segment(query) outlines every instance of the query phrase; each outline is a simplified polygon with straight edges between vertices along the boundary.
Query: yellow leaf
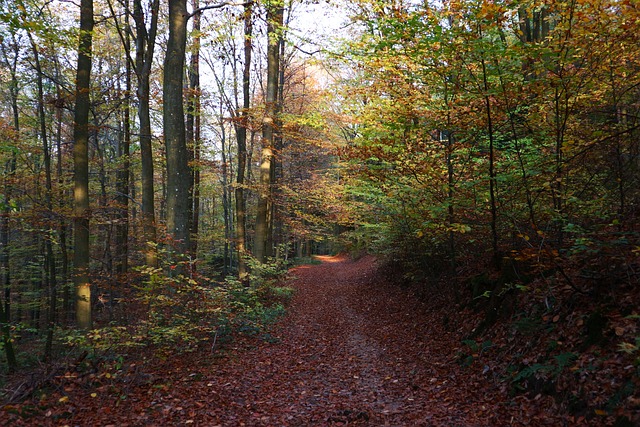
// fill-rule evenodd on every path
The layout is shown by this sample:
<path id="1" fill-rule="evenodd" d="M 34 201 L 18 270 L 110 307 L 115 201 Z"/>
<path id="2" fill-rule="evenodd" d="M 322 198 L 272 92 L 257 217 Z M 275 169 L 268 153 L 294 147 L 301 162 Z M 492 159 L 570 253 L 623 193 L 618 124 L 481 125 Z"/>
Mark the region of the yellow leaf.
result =
<path id="1" fill-rule="evenodd" d="M 97 393 L 94 392 L 93 394 L 92 392 L 90 396 L 93 398 L 97 397 Z"/>
<path id="2" fill-rule="evenodd" d="M 607 412 L 603 410 L 599 409 L 596 409 L 595 412 L 596 415 L 603 416 L 607 415 Z"/>
<path id="3" fill-rule="evenodd" d="M 60 398 L 59 401 L 61 403 L 67 402 L 69 400 L 68 396 L 64 396 Z"/>

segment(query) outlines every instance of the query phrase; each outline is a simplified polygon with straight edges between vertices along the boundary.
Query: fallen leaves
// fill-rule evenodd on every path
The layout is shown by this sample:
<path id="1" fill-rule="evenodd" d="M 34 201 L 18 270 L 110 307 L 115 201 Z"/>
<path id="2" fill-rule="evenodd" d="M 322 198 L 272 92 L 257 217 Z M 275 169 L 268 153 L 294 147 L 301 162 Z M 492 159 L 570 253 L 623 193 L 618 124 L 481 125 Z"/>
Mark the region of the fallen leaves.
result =
<path id="1" fill-rule="evenodd" d="M 335 257 L 325 264 L 296 269 L 292 284 L 297 291 L 287 316 L 271 333 L 279 339 L 275 343 L 246 338 L 237 341 L 220 356 L 212 357 L 208 349 L 173 357 L 156 358 L 148 354 L 139 354 L 128 363 L 129 369 L 85 375 L 70 371 L 56 377 L 58 387 L 40 400 L 4 408 L 0 415 L 15 425 L 98 425 L 143 426 L 149 425 L 276 426 L 400 425 L 404 426 L 585 425 L 589 423 L 607 424 L 613 417 L 605 407 L 606 399 L 588 414 L 569 414 L 549 394 L 513 395 L 507 380 L 501 378 L 497 336 L 491 346 L 477 345 L 473 364 L 468 367 L 460 365 L 457 354 L 470 347 L 461 343 L 473 324 L 446 326 L 441 319 L 453 309 L 446 299 L 435 296 L 425 305 L 410 288 L 400 289 L 382 279 L 375 257 L 366 257 L 356 261 Z M 573 359 L 569 368 L 582 387 L 596 376 L 632 368 L 621 355 L 604 360 L 585 354 Z M 631 332 L 632 322 L 620 316 L 612 332 L 619 337 L 617 327 Z M 637 395 L 625 396 L 629 407 L 638 407 Z M 557 325 L 565 321 L 557 313 L 546 321 Z M 473 318 L 473 313 L 461 311 L 460 317 Z M 526 362 L 532 365 L 538 363 L 533 355 Z M 28 404 L 40 409 L 27 411 Z"/>

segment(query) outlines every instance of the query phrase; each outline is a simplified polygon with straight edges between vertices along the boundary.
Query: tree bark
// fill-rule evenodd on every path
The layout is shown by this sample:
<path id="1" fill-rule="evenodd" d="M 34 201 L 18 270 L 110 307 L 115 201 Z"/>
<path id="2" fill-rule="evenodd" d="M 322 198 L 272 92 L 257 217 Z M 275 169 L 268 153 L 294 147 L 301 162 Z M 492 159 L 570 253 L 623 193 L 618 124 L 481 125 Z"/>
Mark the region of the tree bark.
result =
<path id="1" fill-rule="evenodd" d="M 200 25 L 201 12 L 197 12 L 193 17 L 193 44 L 189 69 L 189 88 L 186 131 L 187 133 L 187 145 L 190 150 L 190 158 L 193 187 L 190 193 L 192 198 L 191 227 L 191 251 L 194 258 L 197 258 L 199 225 L 200 183 L 200 97 L 200 77 L 199 73 L 200 55 L 200 38 L 201 23 Z M 194 11 L 199 9 L 199 0 L 192 0 L 192 7 Z"/>
<path id="2" fill-rule="evenodd" d="M 497 219 L 497 177 L 495 169 L 495 137 L 494 133 L 492 112 L 489 91 L 488 73 L 484 56 L 480 59 L 482 74 L 482 78 L 483 96 L 485 104 L 485 111 L 487 119 L 487 129 L 489 141 L 489 189 L 491 220 L 490 225 L 491 231 L 492 253 L 492 262 L 495 268 L 499 269 L 501 264 L 502 258 L 499 252 L 498 242 Z M 483 38 L 482 28 L 479 23 L 479 36 Z"/>
<path id="3" fill-rule="evenodd" d="M 126 60 L 125 77 L 125 98 L 123 106 L 123 131 L 121 136 L 118 141 L 119 170 L 117 172 L 116 187 L 117 185 L 117 195 L 116 199 L 118 207 L 116 235 L 116 245 L 117 251 L 115 267 L 115 273 L 121 276 L 127 273 L 128 269 L 128 253 L 129 215 L 129 191 L 130 157 L 131 130 L 130 115 L 131 75 L 131 63 L 129 59 L 130 53 L 130 38 L 128 14 L 126 20 L 125 47 Z M 125 7 L 129 8 L 128 0 L 126 0 Z"/>
<path id="4" fill-rule="evenodd" d="M 222 198 L 224 229 L 223 267 L 223 275 L 225 278 L 228 274 L 228 267 L 230 263 L 230 254 L 229 245 L 231 237 L 231 213 L 229 183 L 229 166 L 227 156 L 225 123 L 221 120 L 220 125 L 221 144 L 222 176 L 221 178 L 223 191 Z"/>
<path id="5" fill-rule="evenodd" d="M 136 56 L 135 71 L 138 81 L 137 93 L 138 97 L 138 116 L 140 124 L 141 175 L 142 209 L 143 232 L 145 241 L 145 261 L 147 265 L 153 267 L 157 267 L 156 229 L 154 193 L 154 175 L 152 141 L 150 113 L 150 77 L 156 39 L 159 7 L 159 0 L 153 0 L 150 6 L 151 20 L 148 34 L 145 25 L 143 8 L 140 0 L 134 0 L 134 19 L 136 27 Z"/>
<path id="6" fill-rule="evenodd" d="M 91 329 L 92 325 L 91 304 L 91 289 L 88 275 L 89 263 L 89 214 L 89 183 L 88 152 L 90 96 L 90 84 L 93 20 L 93 0 L 81 0 L 80 23 L 80 29 L 76 83 L 76 96 L 74 130 L 74 146 L 73 151 L 74 167 L 74 281 L 76 292 L 76 319 L 78 327 L 85 330 Z"/>
<path id="7" fill-rule="evenodd" d="M 53 214 L 52 191 L 53 193 L 52 181 L 51 153 L 47 130 L 46 117 L 44 106 L 44 97 L 43 76 L 38 48 L 31 34 L 29 34 L 30 41 L 34 58 L 38 99 L 37 106 L 40 129 L 40 136 L 43 148 L 43 156 L 45 172 L 45 206 L 51 216 Z M 51 239 L 53 235 L 53 224 L 47 224 L 48 232 L 44 237 L 45 255 L 45 279 L 46 287 L 49 293 L 49 303 L 47 319 L 47 335 L 45 345 L 44 357 L 45 361 L 49 361 L 51 356 L 53 336 L 56 320 L 57 284 L 55 258 Z"/>
<path id="8" fill-rule="evenodd" d="M 167 186 L 167 232 L 174 241 L 178 252 L 184 254 L 188 252 L 190 247 L 190 206 L 191 174 L 188 163 L 188 152 L 186 144 L 183 98 L 183 69 L 185 62 L 186 40 L 186 34 L 188 15 L 186 7 L 186 0 L 169 0 L 169 33 L 166 56 L 164 61 L 163 98 L 163 122 L 166 152 Z"/>
<path id="9" fill-rule="evenodd" d="M 259 262 L 265 262 L 270 250 L 267 246 L 269 234 L 269 205 L 272 194 L 274 142 L 274 135 L 276 131 L 277 98 L 279 75 L 279 38 L 278 33 L 283 25 L 283 7 L 281 2 L 275 0 L 267 2 L 267 33 L 268 37 L 267 60 L 267 83 L 265 112 L 262 125 L 262 146 L 259 183 L 259 195 L 255 231 L 254 255 Z"/>
<path id="10" fill-rule="evenodd" d="M 3 178 L 4 200 L 0 225 L 0 284 L 3 295 L 0 299 L 0 326 L 2 334 L 2 340 L 9 370 L 13 371 L 17 366 L 17 361 L 13 347 L 13 341 L 11 337 L 11 280 L 9 235 L 13 184 L 11 180 L 15 174 L 17 163 L 16 147 L 14 146 L 9 160 L 7 161 Z M 13 122 L 14 142 L 17 142 L 20 131 L 18 100 L 19 87 L 17 77 L 17 65 L 19 54 L 19 43 L 13 43 L 14 56 L 11 63 L 3 43 L 2 45 L 3 59 L 10 71 L 11 76 L 10 89 L 11 105 L 13 116 Z"/>
<path id="11" fill-rule="evenodd" d="M 240 118 L 240 122 L 235 125 L 236 133 L 238 162 L 235 192 L 236 216 L 236 246 L 238 261 L 238 276 L 241 281 L 245 281 L 248 273 L 246 262 L 246 205 L 244 189 L 245 175 L 247 160 L 247 129 L 248 125 L 250 102 L 250 96 L 252 48 L 253 17 L 252 14 L 253 3 L 250 2 L 245 4 L 244 19 L 244 57 L 242 86 L 243 94 L 243 103 Z"/>

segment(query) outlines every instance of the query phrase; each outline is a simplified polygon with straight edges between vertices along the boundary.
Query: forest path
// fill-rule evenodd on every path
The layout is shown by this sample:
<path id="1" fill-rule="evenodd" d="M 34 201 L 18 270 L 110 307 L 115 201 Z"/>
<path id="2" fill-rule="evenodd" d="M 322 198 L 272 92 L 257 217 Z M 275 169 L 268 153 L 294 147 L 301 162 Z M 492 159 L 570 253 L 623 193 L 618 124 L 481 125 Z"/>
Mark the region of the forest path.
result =
<path id="1" fill-rule="evenodd" d="M 407 290 L 385 283 L 380 274 L 375 257 L 365 257 L 356 261 L 338 255 L 338 257 L 319 257 L 323 264 L 302 266 L 293 270 L 290 284 L 297 290 L 288 314 L 274 333 L 279 342 L 259 344 L 258 348 L 237 354 L 235 359 L 219 366 L 220 370 L 190 384 L 192 400 L 179 403 L 183 415 L 198 425 L 243 426 L 327 426 L 332 425 L 409 426 L 431 426 L 530 425 L 532 419 L 518 420 L 501 399 L 493 381 L 466 375 L 463 368 L 454 362 L 452 345 L 460 345 L 457 335 L 443 330 L 442 319 L 430 318 L 426 305 Z M 165 414 L 169 423 L 177 414 L 172 411 Z M 174 389 L 174 395 L 185 395 Z"/>
<path id="2" fill-rule="evenodd" d="M 462 345 L 459 331 L 445 327 L 450 308 L 435 294 L 426 302 L 410 290 L 386 282 L 374 257 L 367 256 L 356 261 L 339 256 L 319 258 L 323 264 L 302 266 L 293 269 L 288 284 L 296 289 L 289 311 L 271 333 L 275 342 L 253 339 L 239 342 L 220 355 L 207 350 L 179 355 L 167 353 L 153 362 L 131 363 L 123 367 L 118 381 L 111 386 L 95 388 L 90 381 L 64 388 L 64 399 L 55 393 L 46 398 L 53 404 L 36 418 L 12 419 L 15 425 L 142 426 L 336 426 L 343 425 L 376 426 L 491 426 L 558 425 L 540 413 L 525 411 L 519 398 L 507 398 L 506 386 L 482 366 L 462 367 L 455 354 Z"/>

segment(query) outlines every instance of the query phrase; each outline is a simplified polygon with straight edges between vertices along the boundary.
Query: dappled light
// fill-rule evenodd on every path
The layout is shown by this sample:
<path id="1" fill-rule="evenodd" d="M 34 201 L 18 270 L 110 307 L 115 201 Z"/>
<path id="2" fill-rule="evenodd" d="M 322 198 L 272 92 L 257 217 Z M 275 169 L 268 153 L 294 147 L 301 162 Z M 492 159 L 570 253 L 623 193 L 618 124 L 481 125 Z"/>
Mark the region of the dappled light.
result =
<path id="1" fill-rule="evenodd" d="M 319 260 L 324 263 L 336 263 L 343 262 L 347 260 L 348 260 L 348 256 L 347 256 L 343 254 L 341 255 L 329 256 L 317 255 L 313 257 L 318 260 Z"/>

